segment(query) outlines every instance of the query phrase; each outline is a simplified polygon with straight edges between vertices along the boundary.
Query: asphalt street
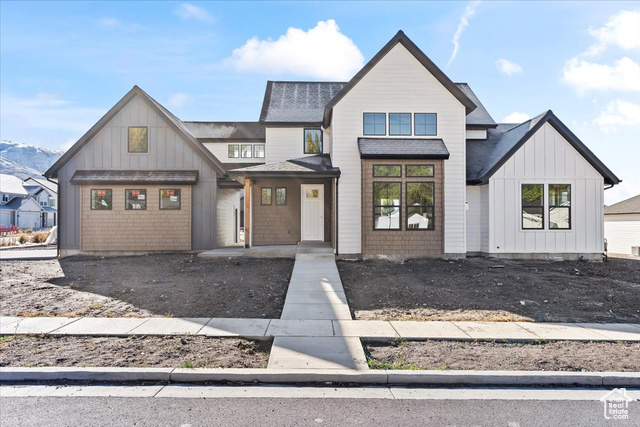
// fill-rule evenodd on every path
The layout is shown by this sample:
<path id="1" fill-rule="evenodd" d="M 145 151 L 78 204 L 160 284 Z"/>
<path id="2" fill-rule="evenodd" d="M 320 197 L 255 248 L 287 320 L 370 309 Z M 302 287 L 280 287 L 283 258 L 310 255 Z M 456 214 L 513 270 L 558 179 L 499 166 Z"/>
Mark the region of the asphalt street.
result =
<path id="1" fill-rule="evenodd" d="M 534 390 L 511 390 L 437 389 L 393 388 L 388 396 L 389 388 L 352 389 L 271 387 L 209 387 L 171 386 L 155 389 L 128 388 L 115 393 L 103 388 L 80 388 L 76 394 L 64 389 L 5 390 L 0 399 L 0 426 L 168 426 L 185 427 L 208 426 L 457 426 L 496 426 L 513 427 L 536 426 L 640 426 L 640 402 L 636 399 L 629 403 L 629 420 L 604 419 L 603 404 L 597 398 L 608 390 L 577 391 L 541 389 L 539 394 Z M 154 393 L 154 397 L 126 397 L 147 394 Z M 209 397 L 225 395 L 253 397 Z"/>

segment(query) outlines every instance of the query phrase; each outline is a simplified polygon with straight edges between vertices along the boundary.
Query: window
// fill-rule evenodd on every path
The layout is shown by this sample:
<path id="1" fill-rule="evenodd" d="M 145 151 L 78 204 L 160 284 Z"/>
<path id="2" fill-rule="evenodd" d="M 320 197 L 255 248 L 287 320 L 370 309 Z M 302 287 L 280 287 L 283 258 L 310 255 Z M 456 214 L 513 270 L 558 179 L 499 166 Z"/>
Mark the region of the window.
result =
<path id="1" fill-rule="evenodd" d="M 177 210 L 181 209 L 181 189 L 161 189 L 159 193 L 160 193 L 160 210 Z"/>
<path id="2" fill-rule="evenodd" d="M 146 210 L 146 189 L 129 189 L 125 191 L 125 210 Z"/>
<path id="3" fill-rule="evenodd" d="M 434 230 L 435 223 L 434 220 L 434 196 L 435 188 L 433 182 L 408 182 L 406 185 L 406 199 L 407 197 L 406 212 L 407 230 L 421 229 Z"/>
<path id="4" fill-rule="evenodd" d="M 427 135 L 437 135 L 437 115 L 434 113 L 415 113 L 414 117 L 415 125 L 414 134 L 422 136 Z"/>
<path id="5" fill-rule="evenodd" d="M 571 229 L 571 186 L 568 184 L 549 184 L 548 188 L 549 198 L 549 229 Z"/>
<path id="6" fill-rule="evenodd" d="M 253 146 L 254 150 L 254 157 L 257 158 L 264 158 L 265 156 L 265 146 L 263 145 L 255 145 Z"/>
<path id="7" fill-rule="evenodd" d="M 276 205 L 286 205 L 287 203 L 287 188 L 276 188 Z"/>
<path id="8" fill-rule="evenodd" d="M 91 189 L 91 210 L 112 210 L 112 189 Z"/>
<path id="9" fill-rule="evenodd" d="M 406 177 L 434 177 L 434 165 L 406 165 Z"/>
<path id="10" fill-rule="evenodd" d="M 364 113 L 364 124 L 363 135 L 386 135 L 386 113 Z"/>
<path id="11" fill-rule="evenodd" d="M 56 199 L 54 198 L 49 198 L 49 206 L 55 208 L 56 206 Z"/>
<path id="12" fill-rule="evenodd" d="M 261 190 L 261 205 L 271 205 L 272 203 L 272 189 L 269 187 L 263 187 Z"/>
<path id="13" fill-rule="evenodd" d="M 401 165 L 373 165 L 373 177 L 401 177 Z"/>
<path id="14" fill-rule="evenodd" d="M 128 153 L 148 153 L 148 127 L 128 127 Z"/>
<path id="15" fill-rule="evenodd" d="M 8 202 L 10 197 L 9 194 L 2 194 L 2 202 Z"/>
<path id="16" fill-rule="evenodd" d="M 318 129 L 304 129 L 304 154 L 320 154 L 323 152 L 322 139 L 322 130 Z"/>
<path id="17" fill-rule="evenodd" d="M 544 229 L 544 224 L 543 216 L 544 208 L 544 184 L 523 184 L 521 188 L 522 196 L 522 229 Z"/>
<path id="18" fill-rule="evenodd" d="M 241 145 L 242 158 L 251 158 L 252 156 L 252 145 L 248 144 L 249 145 Z"/>
<path id="19" fill-rule="evenodd" d="M 235 144 L 231 145 L 228 145 L 228 158 L 239 158 L 240 154 L 239 145 Z"/>
<path id="20" fill-rule="evenodd" d="M 401 192 L 401 183 L 387 183 L 373 182 L 373 189 L 374 225 L 374 229 L 379 230 L 383 229 L 388 230 L 400 230 Z"/>
<path id="21" fill-rule="evenodd" d="M 411 113 L 389 113 L 389 135 L 411 135 Z"/>

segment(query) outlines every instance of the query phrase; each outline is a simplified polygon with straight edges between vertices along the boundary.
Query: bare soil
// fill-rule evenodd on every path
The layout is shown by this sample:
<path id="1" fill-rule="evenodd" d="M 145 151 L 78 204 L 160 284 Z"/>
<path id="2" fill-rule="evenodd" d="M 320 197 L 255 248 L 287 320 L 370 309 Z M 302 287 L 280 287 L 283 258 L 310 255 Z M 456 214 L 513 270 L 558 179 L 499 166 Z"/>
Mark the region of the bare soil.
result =
<path id="1" fill-rule="evenodd" d="M 0 263 L 0 312 L 4 316 L 56 316 L 129 317 L 167 316 L 184 317 L 280 318 L 294 261 L 288 259 L 223 258 L 199 258 L 193 254 L 164 254 L 143 256 L 99 257 L 78 256 L 46 261 L 4 261 Z"/>
<path id="2" fill-rule="evenodd" d="M 271 342 L 229 338 L 212 338 L 199 336 L 167 337 L 128 337 L 124 338 L 108 337 L 49 337 L 12 335 L 3 337 L 0 341 L 0 367 L 45 367 L 49 366 L 66 367 L 138 367 L 175 368 L 179 367 L 196 368 L 266 368 L 270 350 Z"/>
<path id="3" fill-rule="evenodd" d="M 389 343 L 365 342 L 365 351 L 369 358 L 371 367 L 381 369 L 474 370 L 491 370 L 574 371 L 593 372 L 597 371 L 640 372 L 640 343 L 612 342 L 584 342 L 562 341 L 543 343 L 464 342 L 446 341 L 398 341 Z"/>
<path id="4" fill-rule="evenodd" d="M 338 267 L 353 316 L 359 320 L 422 320 L 571 322 L 618 323 L 640 323 L 640 260 L 610 258 L 608 262 L 499 260 L 484 258 L 470 258 L 465 260 L 416 260 L 403 262 L 375 261 L 356 262 L 350 261 L 338 261 Z"/>

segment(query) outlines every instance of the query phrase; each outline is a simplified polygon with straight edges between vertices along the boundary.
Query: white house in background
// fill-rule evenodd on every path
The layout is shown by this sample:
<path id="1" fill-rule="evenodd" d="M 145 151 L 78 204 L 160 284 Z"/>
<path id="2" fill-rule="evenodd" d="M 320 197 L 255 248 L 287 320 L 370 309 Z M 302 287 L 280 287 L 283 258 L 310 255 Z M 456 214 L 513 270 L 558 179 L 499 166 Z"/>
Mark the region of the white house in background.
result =
<path id="1" fill-rule="evenodd" d="M 45 179 L 39 179 L 31 177 L 25 180 L 23 184 L 28 193 L 34 198 L 43 209 L 41 221 L 41 227 L 49 228 L 57 225 L 57 201 L 58 197 L 57 192 L 57 183 L 49 181 Z"/>
<path id="2" fill-rule="evenodd" d="M 604 250 L 603 189 L 621 182 L 550 110 L 521 124 L 497 124 L 467 83 L 453 83 L 401 30 L 348 82 L 268 81 L 259 122 L 182 122 L 136 85 L 44 174 L 60 181 L 61 218 L 59 238 L 61 256 L 86 252 L 199 250 L 238 244 L 243 230 L 245 246 L 295 244 L 301 241 L 321 241 L 333 246 L 336 255 L 370 257 L 465 257 L 471 255 L 526 258 L 554 256 L 600 259 Z M 149 228 L 161 222 L 177 233 L 175 238 L 155 239 Z M 145 209 L 128 210 L 126 200 L 144 198 Z"/>
<path id="3" fill-rule="evenodd" d="M 57 190 L 55 184 L 39 179 L 30 178 L 23 182 L 18 178 L 10 175 L 0 174 L 0 226 L 16 226 L 22 229 L 30 228 L 34 229 L 51 227 L 57 224 Z"/>
<path id="4" fill-rule="evenodd" d="M 617 254 L 632 255 L 640 257 L 640 195 L 627 199 L 610 206 L 605 207 L 604 212 L 604 235 L 607 240 L 608 250 L 609 253 Z"/>

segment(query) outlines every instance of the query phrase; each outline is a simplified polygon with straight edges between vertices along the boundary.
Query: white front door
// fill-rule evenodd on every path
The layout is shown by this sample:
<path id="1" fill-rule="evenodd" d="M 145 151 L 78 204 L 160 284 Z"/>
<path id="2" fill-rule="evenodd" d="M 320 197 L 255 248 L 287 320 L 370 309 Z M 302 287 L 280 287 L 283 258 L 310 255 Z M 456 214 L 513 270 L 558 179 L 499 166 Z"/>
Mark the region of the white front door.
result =
<path id="1" fill-rule="evenodd" d="M 301 185 L 301 241 L 324 241 L 324 184 L 317 185 Z"/>

